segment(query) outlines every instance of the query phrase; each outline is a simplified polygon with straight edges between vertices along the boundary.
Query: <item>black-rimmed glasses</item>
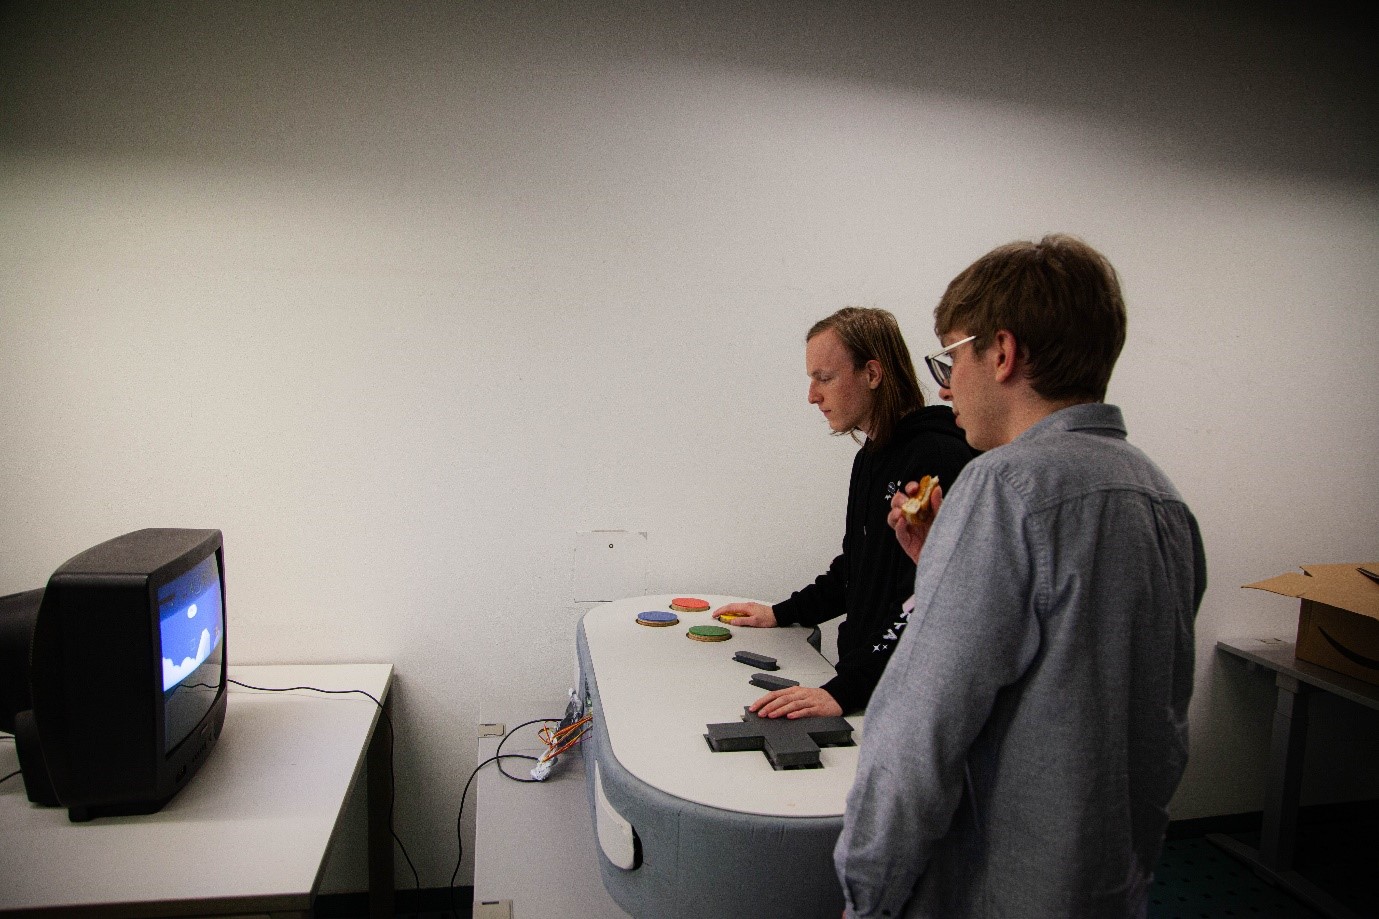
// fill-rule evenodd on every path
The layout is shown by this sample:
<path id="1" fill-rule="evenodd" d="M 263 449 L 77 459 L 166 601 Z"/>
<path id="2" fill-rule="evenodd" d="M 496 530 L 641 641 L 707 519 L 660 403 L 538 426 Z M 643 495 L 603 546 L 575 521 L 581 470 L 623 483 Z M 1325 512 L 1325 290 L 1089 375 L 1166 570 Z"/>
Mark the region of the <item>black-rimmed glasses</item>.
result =
<path id="1" fill-rule="evenodd" d="M 960 346 L 976 339 L 977 335 L 971 335 L 956 342 L 932 354 L 925 356 L 924 360 L 934 378 L 942 388 L 949 388 L 952 374 L 952 363 L 951 352 Z"/>

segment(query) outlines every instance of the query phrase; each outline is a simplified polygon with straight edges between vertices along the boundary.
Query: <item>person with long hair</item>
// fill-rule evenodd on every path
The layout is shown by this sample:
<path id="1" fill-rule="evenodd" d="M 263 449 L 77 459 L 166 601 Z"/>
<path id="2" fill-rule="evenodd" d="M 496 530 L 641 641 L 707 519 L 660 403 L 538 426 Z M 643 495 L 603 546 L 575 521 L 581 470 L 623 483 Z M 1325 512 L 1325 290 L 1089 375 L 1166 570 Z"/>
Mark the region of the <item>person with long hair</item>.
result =
<path id="1" fill-rule="evenodd" d="M 973 455 L 947 406 L 926 406 L 910 355 L 893 314 L 883 309 L 846 307 L 818 322 L 807 333 L 805 351 L 809 402 L 818 406 L 835 435 L 850 435 L 861 444 L 853 461 L 841 551 L 822 575 L 774 606 L 752 602 L 726 604 L 713 612 L 738 627 L 770 627 L 797 624 L 812 626 L 839 617 L 837 674 L 821 687 L 798 686 L 767 693 L 750 707 L 764 718 L 840 715 L 863 710 L 907 621 L 905 602 L 913 591 L 914 563 L 899 546 L 886 520 L 893 496 L 909 481 L 929 474 L 951 484 Z"/>

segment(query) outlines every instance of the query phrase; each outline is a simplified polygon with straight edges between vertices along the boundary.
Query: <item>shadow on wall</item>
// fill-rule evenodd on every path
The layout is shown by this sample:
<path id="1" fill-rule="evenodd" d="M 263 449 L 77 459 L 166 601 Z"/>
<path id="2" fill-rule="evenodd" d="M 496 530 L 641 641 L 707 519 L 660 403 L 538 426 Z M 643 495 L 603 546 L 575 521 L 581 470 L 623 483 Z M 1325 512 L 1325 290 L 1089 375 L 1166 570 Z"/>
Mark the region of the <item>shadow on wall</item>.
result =
<path id="1" fill-rule="evenodd" d="M 200 158 L 332 160 L 372 149 L 399 157 L 399 126 L 417 133 L 411 155 L 435 156 L 427 142 L 466 128 L 456 114 L 485 89 L 460 61 L 491 60 L 504 80 L 523 74 L 534 93 L 568 67 L 637 67 L 668 59 L 783 73 L 791 77 L 883 86 L 1044 111 L 1065 111 L 1111 125 L 1167 159 L 1240 170 L 1366 182 L 1379 178 L 1375 4 L 1337 0 L 1302 5 L 1269 0 L 1213 2 L 1067 0 L 1053 3 L 979 2 L 804 4 L 789 0 L 713 4 L 582 2 L 477 5 L 448 3 L 295 5 L 140 3 L 6 4 L 0 14 L 0 152 L 195 154 Z M 256 129 L 284 112 L 318 113 L 290 137 Z M 348 126 L 355 143 L 337 144 L 341 124 Z"/>

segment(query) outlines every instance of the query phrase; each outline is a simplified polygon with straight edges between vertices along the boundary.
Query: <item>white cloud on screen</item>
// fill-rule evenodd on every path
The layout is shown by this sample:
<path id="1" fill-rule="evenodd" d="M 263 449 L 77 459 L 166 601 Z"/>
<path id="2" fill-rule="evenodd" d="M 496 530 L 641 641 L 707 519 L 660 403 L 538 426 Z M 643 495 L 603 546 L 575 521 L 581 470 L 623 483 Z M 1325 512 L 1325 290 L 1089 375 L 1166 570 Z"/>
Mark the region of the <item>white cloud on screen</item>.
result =
<path id="1" fill-rule="evenodd" d="M 176 664 L 169 658 L 163 657 L 164 690 L 170 689 L 188 675 L 202 662 L 208 657 L 211 650 L 211 637 L 208 629 L 203 629 L 195 657 L 184 658 L 181 664 Z"/>

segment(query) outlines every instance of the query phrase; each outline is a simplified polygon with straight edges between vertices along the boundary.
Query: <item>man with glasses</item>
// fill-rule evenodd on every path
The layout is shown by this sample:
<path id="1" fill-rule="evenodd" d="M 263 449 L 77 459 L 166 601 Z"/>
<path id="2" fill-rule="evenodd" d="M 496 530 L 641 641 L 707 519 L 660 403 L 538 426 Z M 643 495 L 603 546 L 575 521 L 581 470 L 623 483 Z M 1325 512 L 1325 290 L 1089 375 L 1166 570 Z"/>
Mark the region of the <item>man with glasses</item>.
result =
<path id="1" fill-rule="evenodd" d="M 951 281 L 934 314 L 943 349 L 925 359 L 972 447 L 983 452 L 935 502 L 941 508 L 930 523 L 911 524 L 900 511 L 905 495 L 897 495 L 888 521 L 918 568 L 909 624 L 870 702 L 858 771 L 834 857 L 852 917 L 1048 916 L 1073 917 L 1145 916 L 1149 884 L 1167 823 L 1167 808 L 1187 761 L 1187 707 L 1193 682 L 1194 619 L 1205 587 L 1205 562 L 1197 524 L 1173 484 L 1127 439 L 1121 411 L 1102 400 L 1125 337 L 1125 312 L 1115 271 L 1105 258 L 1075 237 L 1054 236 L 998 247 Z"/>

